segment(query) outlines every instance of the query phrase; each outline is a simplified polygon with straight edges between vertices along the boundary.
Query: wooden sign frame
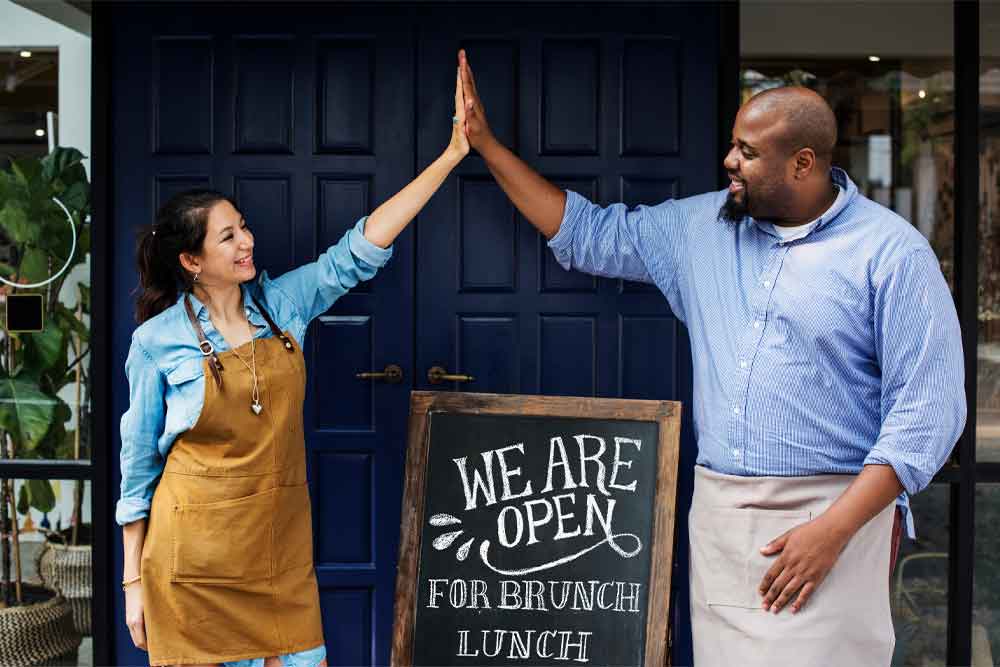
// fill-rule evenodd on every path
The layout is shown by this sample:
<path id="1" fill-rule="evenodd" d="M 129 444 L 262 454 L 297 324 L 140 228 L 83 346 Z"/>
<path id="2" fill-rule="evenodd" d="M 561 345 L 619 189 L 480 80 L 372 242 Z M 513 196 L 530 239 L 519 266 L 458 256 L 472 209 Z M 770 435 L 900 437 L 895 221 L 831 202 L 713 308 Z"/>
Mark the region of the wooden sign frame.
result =
<path id="1" fill-rule="evenodd" d="M 681 406 L 679 402 L 665 401 L 413 391 L 411 395 L 397 578 L 395 590 L 393 635 L 390 664 L 394 667 L 408 667 L 412 665 L 419 565 L 426 493 L 427 463 L 430 435 L 428 414 L 435 413 L 529 416 L 657 422 L 659 434 L 654 512 L 644 662 L 645 667 L 669 665 L 668 641 L 670 626 L 671 578 L 673 562 Z"/>

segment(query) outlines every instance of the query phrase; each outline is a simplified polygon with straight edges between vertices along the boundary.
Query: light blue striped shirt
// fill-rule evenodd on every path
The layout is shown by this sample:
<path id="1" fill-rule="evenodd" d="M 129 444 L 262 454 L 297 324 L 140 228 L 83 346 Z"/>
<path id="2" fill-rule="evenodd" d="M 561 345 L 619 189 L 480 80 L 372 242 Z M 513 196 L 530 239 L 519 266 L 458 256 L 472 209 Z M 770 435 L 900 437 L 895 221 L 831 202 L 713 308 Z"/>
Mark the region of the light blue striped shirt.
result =
<path id="1" fill-rule="evenodd" d="M 561 229 L 548 243 L 563 268 L 656 284 L 689 332 L 694 371 L 693 416 L 699 464 L 722 473 L 745 476 L 796 476 L 830 473 L 858 473 L 865 464 L 890 464 L 906 490 L 900 500 L 925 488 L 947 458 L 965 425 L 966 407 L 961 337 L 953 299 L 926 238 L 904 219 L 862 195 L 844 171 L 834 167 L 830 178 L 843 190 L 835 205 L 802 235 L 783 240 L 771 224 L 747 219 L 735 226 L 718 220 L 718 211 L 728 195 L 726 190 L 629 210 L 623 203 L 603 208 L 569 190 Z M 913 534 L 912 519 L 907 515 L 908 533 Z"/>

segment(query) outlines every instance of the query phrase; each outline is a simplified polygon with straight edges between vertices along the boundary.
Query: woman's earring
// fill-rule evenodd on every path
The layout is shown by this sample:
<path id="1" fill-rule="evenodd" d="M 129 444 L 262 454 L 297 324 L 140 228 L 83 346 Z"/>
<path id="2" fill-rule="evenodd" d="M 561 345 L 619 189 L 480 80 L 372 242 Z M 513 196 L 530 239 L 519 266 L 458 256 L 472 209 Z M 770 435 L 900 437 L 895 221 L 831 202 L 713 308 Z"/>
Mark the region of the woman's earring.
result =
<path id="1" fill-rule="evenodd" d="M 193 280 L 194 282 L 198 282 L 200 273 L 194 273 L 193 276 Z"/>

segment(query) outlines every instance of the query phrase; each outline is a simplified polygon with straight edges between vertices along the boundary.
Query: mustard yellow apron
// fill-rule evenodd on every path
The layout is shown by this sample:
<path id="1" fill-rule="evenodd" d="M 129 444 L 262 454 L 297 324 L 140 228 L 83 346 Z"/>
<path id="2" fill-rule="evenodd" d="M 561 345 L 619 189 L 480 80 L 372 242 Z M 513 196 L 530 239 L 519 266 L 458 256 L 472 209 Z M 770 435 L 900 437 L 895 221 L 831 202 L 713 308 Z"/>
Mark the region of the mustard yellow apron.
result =
<path id="1" fill-rule="evenodd" d="M 146 634 L 151 665 L 213 663 L 294 653 L 324 644 L 319 599 L 312 557 L 313 548 L 302 417 L 306 375 L 303 353 L 289 334 L 281 331 L 260 307 L 276 336 L 255 340 L 259 393 L 263 408 L 258 415 L 251 410 L 252 375 L 231 350 L 205 357 L 205 402 L 196 424 L 177 438 L 167 458 L 165 470 L 154 494 L 141 563 Z M 249 342 L 235 350 L 248 360 L 251 352 Z"/>

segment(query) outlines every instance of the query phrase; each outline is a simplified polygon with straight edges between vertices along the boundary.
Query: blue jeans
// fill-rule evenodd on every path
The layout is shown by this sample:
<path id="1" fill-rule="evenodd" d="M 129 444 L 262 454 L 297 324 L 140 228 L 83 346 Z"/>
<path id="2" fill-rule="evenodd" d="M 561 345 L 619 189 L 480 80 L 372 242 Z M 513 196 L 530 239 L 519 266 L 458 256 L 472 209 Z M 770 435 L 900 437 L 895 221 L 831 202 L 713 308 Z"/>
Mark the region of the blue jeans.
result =
<path id="1" fill-rule="evenodd" d="M 325 644 L 315 648 L 302 651 L 292 654 L 280 655 L 282 667 L 317 667 L 326 657 L 326 651 Z M 226 667 L 263 667 L 266 657 L 250 659 L 221 663 Z"/>

